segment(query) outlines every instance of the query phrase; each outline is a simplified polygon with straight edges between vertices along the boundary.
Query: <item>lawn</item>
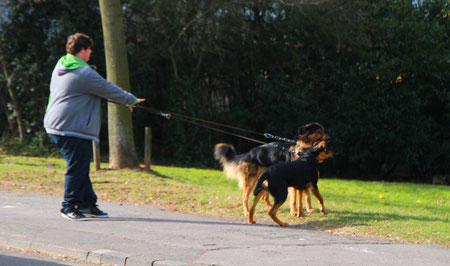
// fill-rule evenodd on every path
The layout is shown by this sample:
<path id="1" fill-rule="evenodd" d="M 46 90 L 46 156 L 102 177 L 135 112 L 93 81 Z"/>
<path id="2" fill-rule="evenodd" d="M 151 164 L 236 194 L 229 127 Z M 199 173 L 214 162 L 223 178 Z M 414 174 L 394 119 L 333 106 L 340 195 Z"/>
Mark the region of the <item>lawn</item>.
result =
<path id="1" fill-rule="evenodd" d="M 312 201 L 316 211 L 302 218 L 289 216 L 289 208 L 287 201 L 278 212 L 280 219 L 293 225 L 300 224 L 311 226 L 337 234 L 381 237 L 387 240 L 416 243 L 430 243 L 450 246 L 450 225 L 448 217 L 450 210 L 450 187 L 422 184 L 375 182 L 333 179 L 321 179 L 318 184 L 324 199 L 328 214 L 323 216 L 317 211 L 318 205 L 314 196 Z M 162 206 L 169 210 L 188 213 L 205 214 L 226 217 L 242 217 L 241 191 L 238 187 L 236 181 L 227 179 L 221 171 L 204 169 L 184 168 L 153 165 L 151 174 L 141 170 L 102 170 L 90 173 L 99 200 L 146 204 L 154 204 Z M 10 189 L 37 191 L 47 194 L 62 196 L 65 167 L 65 160 L 57 158 L 10 156 L 0 154 L 0 186 Z M 256 221 L 269 220 L 266 206 L 262 202 L 257 206 Z M 106 168 L 108 164 L 102 164 L 102 168 Z"/>

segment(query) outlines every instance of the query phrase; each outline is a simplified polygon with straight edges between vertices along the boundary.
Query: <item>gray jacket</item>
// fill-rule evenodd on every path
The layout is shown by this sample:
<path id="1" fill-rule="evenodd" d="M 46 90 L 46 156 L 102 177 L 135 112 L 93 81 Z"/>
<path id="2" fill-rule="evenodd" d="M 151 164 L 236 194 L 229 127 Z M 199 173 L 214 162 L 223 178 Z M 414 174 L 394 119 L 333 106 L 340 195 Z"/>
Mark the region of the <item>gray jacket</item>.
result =
<path id="1" fill-rule="evenodd" d="M 44 119 L 44 126 L 48 134 L 77 137 L 85 139 L 90 139 L 99 142 L 99 136 L 101 124 L 101 98 L 125 105 L 131 105 L 138 101 L 136 97 L 103 78 L 93 69 L 87 66 L 79 67 L 75 69 L 69 69 L 65 67 L 58 62 L 53 71 L 50 86 L 50 99 Z"/>

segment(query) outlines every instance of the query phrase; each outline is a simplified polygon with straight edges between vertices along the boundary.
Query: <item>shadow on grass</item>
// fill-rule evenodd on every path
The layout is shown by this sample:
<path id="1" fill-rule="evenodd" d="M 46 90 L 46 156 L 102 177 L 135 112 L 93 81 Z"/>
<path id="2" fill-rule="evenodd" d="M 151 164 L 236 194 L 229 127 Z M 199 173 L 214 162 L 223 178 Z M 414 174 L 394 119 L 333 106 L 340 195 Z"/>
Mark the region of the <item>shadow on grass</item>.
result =
<path id="1" fill-rule="evenodd" d="M 341 211 L 332 211 L 333 216 L 332 218 L 318 221 L 309 221 L 304 224 L 306 225 L 313 226 L 317 226 L 322 228 L 331 229 L 337 229 L 342 227 L 353 226 L 370 226 L 373 221 L 380 222 L 410 221 L 433 222 L 438 222 L 447 223 L 448 219 L 444 217 L 441 218 L 437 217 L 415 216 L 409 215 L 404 215 L 384 213 L 363 212 Z"/>
<path id="2" fill-rule="evenodd" d="M 148 173 L 156 176 L 162 178 L 168 179 L 172 179 L 172 177 L 161 174 L 158 172 L 151 169 L 149 170 L 151 171 L 146 171 Z M 144 169 L 142 170 L 145 171 Z"/>
<path id="3" fill-rule="evenodd" d="M 161 174 L 158 172 L 151 169 L 149 170 L 151 171 L 146 171 L 144 168 L 140 167 L 138 168 L 134 168 L 130 170 L 135 170 L 140 172 L 144 172 L 155 176 L 158 177 L 168 179 L 172 179 L 172 177 Z M 99 173 L 111 171 L 120 171 L 125 169 L 116 169 L 106 168 L 102 168 L 96 171 L 93 171 L 94 173 L 97 172 Z"/>
<path id="4" fill-rule="evenodd" d="M 121 184 L 124 182 L 114 181 L 104 180 L 106 181 L 92 181 L 92 184 Z"/>
<path id="5" fill-rule="evenodd" d="M 11 163 L 6 160 L 4 162 L 6 165 L 15 165 L 24 166 L 41 167 L 48 167 L 46 163 L 40 163 L 42 164 L 36 163 L 31 163 L 19 162 L 15 162 Z M 0 163 L 3 163 L 1 160 L 0 158 Z"/>

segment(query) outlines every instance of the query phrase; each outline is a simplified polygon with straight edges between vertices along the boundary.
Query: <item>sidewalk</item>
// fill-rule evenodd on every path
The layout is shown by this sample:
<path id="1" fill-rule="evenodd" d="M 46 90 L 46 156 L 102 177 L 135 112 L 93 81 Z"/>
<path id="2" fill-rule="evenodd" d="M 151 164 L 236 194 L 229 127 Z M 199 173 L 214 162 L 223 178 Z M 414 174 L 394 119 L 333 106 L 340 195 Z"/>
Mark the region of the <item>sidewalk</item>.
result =
<path id="1" fill-rule="evenodd" d="M 268 221 L 254 225 L 247 225 L 245 217 L 230 219 L 168 212 L 156 206 L 124 204 L 113 202 L 99 202 L 101 209 L 109 213 L 110 219 L 93 219 L 83 222 L 68 221 L 59 215 L 61 198 L 23 191 L 6 191 L 0 187 L 0 246 L 37 251 L 48 254 L 65 256 L 90 262 L 131 266 L 136 265 L 409 265 L 450 265 L 450 249 L 433 245 L 413 245 L 388 242 L 373 238 L 342 237 L 333 235 L 300 225 L 282 228 Z"/>

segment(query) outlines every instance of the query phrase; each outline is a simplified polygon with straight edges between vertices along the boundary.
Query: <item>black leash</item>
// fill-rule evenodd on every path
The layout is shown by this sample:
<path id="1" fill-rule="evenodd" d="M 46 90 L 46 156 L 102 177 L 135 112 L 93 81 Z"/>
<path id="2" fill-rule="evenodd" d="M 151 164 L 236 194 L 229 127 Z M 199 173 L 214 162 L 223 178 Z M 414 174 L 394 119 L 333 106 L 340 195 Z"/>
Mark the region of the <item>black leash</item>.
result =
<path id="1" fill-rule="evenodd" d="M 212 130 L 244 139 L 262 144 L 268 144 L 265 142 L 261 141 L 241 135 L 232 133 L 227 131 L 216 128 L 211 126 L 205 125 L 208 124 L 221 127 L 229 128 L 235 130 L 249 133 L 263 136 L 269 139 L 275 139 L 281 141 L 292 143 L 296 143 L 296 141 L 285 138 L 280 137 L 267 133 L 261 133 L 232 126 L 227 125 L 215 122 L 193 117 L 174 113 L 165 112 L 151 107 L 139 105 L 135 105 L 134 108 L 138 108 L 150 113 L 157 115 L 162 116 L 168 119 L 174 118 L 184 122 L 192 124 Z M 204 124 L 198 123 L 199 122 L 206 123 Z"/>

